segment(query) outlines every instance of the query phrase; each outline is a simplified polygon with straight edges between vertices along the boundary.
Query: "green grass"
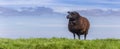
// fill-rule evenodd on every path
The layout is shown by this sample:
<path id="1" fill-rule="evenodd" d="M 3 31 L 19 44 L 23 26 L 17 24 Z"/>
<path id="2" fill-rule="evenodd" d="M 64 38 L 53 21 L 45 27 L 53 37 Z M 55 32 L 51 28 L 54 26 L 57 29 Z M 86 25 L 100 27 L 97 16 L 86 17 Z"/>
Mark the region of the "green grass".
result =
<path id="1" fill-rule="evenodd" d="M 0 49 L 120 49 L 120 39 L 103 39 L 89 40 L 77 40 L 62 38 L 49 38 L 51 39 L 43 38 L 37 38 L 23 39 L 10 39 L 0 38 Z"/>

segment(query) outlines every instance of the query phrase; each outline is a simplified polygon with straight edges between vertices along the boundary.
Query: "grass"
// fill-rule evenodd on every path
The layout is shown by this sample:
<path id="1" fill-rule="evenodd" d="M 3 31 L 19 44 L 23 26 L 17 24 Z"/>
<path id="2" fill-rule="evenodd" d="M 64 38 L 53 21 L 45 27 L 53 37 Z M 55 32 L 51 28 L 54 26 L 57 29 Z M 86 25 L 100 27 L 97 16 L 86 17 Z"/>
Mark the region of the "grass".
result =
<path id="1" fill-rule="evenodd" d="M 62 38 L 49 38 L 51 39 L 43 38 L 37 38 L 23 39 L 14 39 L 0 38 L 0 49 L 120 49 L 120 39 L 103 39 L 89 40 L 77 40 Z"/>

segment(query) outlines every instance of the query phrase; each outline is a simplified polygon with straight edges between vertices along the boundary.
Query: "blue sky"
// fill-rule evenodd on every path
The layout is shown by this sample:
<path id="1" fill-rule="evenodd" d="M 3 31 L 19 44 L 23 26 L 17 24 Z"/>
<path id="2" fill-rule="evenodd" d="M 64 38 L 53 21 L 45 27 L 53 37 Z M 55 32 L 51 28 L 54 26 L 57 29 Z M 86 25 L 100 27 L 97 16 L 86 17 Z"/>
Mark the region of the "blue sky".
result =
<path id="1" fill-rule="evenodd" d="M 60 12 L 64 12 L 68 10 L 79 9 L 91 9 L 92 7 L 92 9 L 96 8 L 105 9 L 119 9 L 120 7 L 120 1 L 118 0 L 0 0 L 0 5 L 3 6 L 42 6 L 49 7 L 53 9 L 54 9 L 54 11 Z M 61 9 L 62 7 L 62 11 Z"/>
<path id="2" fill-rule="evenodd" d="M 120 12 L 120 0 L 0 0 L 0 37 L 18 38 L 23 37 L 23 38 L 30 37 L 61 37 L 72 38 L 72 34 L 67 30 L 67 24 L 68 20 L 66 19 L 67 11 L 77 11 L 83 16 L 89 19 L 90 23 L 91 23 L 91 27 L 89 33 L 90 31 L 90 35 L 88 35 L 89 40 L 90 39 L 101 38 L 119 38 L 120 32 L 119 34 L 120 24 L 120 18 L 119 20 Z M 110 35 L 107 35 L 108 34 Z"/>

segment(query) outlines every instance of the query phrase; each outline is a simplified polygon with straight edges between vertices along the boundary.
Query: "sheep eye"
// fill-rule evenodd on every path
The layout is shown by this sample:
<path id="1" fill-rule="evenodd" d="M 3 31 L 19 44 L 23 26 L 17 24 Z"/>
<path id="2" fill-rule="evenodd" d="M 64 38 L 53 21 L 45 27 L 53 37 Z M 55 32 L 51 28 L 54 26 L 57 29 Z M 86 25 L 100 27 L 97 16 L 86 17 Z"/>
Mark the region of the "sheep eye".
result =
<path id="1" fill-rule="evenodd" d="M 70 14 L 74 15 L 76 14 L 72 13 Z"/>

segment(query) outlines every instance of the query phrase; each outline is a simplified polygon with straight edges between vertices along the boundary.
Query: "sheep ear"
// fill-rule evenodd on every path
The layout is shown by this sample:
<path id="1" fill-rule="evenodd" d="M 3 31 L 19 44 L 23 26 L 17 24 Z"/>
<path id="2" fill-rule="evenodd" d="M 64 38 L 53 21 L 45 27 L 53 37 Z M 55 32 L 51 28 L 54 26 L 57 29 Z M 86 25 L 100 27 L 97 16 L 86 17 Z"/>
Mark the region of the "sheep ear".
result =
<path id="1" fill-rule="evenodd" d="M 71 11 L 66 12 L 69 14 L 70 12 Z"/>

